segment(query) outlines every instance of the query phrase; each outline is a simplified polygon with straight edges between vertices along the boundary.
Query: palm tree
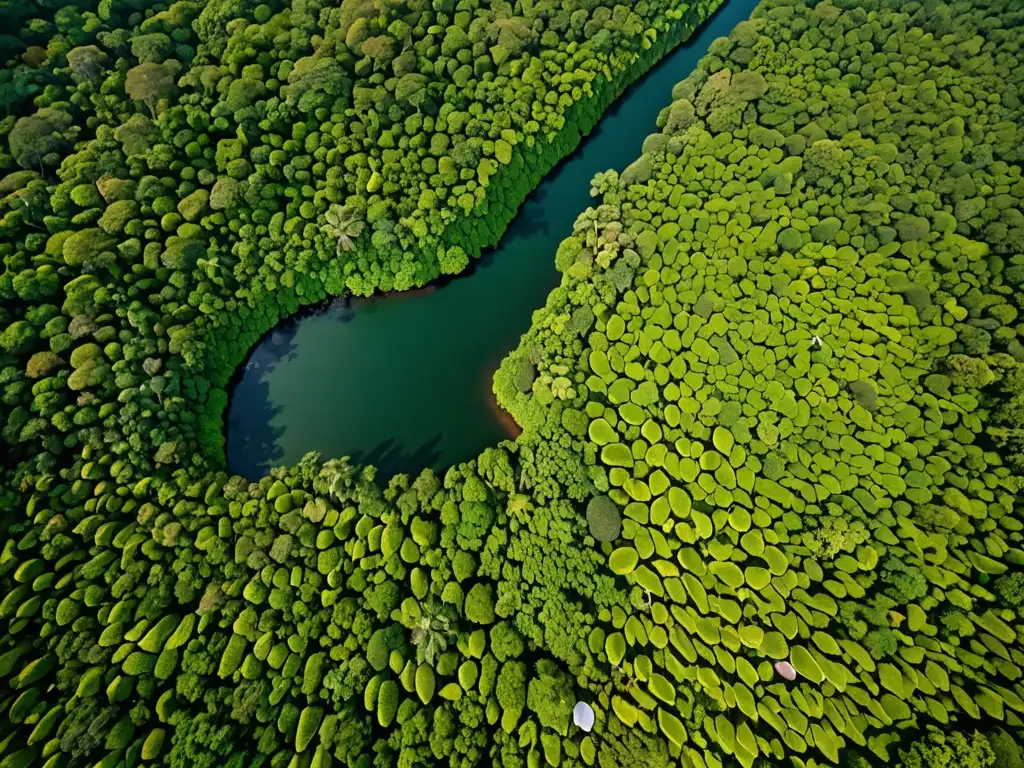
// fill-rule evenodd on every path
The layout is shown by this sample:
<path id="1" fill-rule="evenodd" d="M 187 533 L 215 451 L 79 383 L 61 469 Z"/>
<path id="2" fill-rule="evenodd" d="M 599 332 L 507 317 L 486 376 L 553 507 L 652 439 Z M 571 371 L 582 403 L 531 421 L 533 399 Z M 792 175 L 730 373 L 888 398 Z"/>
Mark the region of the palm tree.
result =
<path id="1" fill-rule="evenodd" d="M 202 269 L 208 279 L 219 285 L 223 286 L 224 281 L 220 274 L 227 271 L 225 266 L 222 264 L 217 256 L 213 256 L 209 258 L 199 258 L 197 261 L 197 266 Z"/>
<path id="2" fill-rule="evenodd" d="M 411 631 L 411 641 L 417 648 L 417 663 L 425 663 L 433 666 L 437 658 L 447 649 L 449 638 L 455 635 L 454 630 L 450 629 L 451 619 L 440 611 L 435 603 L 424 607 L 424 613 Z"/>
<path id="3" fill-rule="evenodd" d="M 326 215 L 326 230 L 333 236 L 337 238 L 337 247 L 339 252 L 351 250 L 354 246 L 353 240 L 359 237 L 365 227 L 365 223 L 361 218 L 359 213 L 354 206 L 349 205 L 343 206 L 335 204 L 331 206 Z"/>
<path id="4" fill-rule="evenodd" d="M 358 469 L 350 464 L 347 456 L 327 461 L 322 467 L 318 476 L 314 481 L 314 488 L 320 493 L 327 493 L 339 500 L 347 499 Z"/>
<path id="5" fill-rule="evenodd" d="M 19 199 L 23 207 L 23 222 L 27 225 L 39 230 L 45 231 L 43 227 L 33 221 L 35 211 L 24 197 L 20 197 Z"/>
<path id="6" fill-rule="evenodd" d="M 647 613 L 651 613 L 653 606 L 653 600 L 652 595 L 649 589 L 644 588 L 642 597 L 639 596 L 633 605 L 643 612 Z"/>

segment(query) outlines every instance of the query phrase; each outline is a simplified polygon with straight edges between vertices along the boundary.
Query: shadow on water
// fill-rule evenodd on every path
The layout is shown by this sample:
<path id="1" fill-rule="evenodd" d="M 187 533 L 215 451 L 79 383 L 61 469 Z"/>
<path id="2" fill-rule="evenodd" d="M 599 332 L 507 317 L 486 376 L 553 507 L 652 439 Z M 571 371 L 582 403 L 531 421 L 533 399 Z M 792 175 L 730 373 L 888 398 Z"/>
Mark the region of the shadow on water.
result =
<path id="1" fill-rule="evenodd" d="M 414 477 L 425 467 L 434 466 L 441 457 L 440 445 L 442 437 L 439 433 L 420 446 L 411 450 L 398 444 L 394 438 L 389 438 L 369 450 L 353 452 L 351 456 L 353 463 L 373 465 L 378 469 L 378 476 L 385 480 L 397 474 L 405 473 Z"/>
<path id="2" fill-rule="evenodd" d="M 233 409 L 228 421 L 228 430 L 233 436 L 227 447 L 228 461 L 234 472 L 251 479 L 260 477 L 270 468 L 283 459 L 283 451 L 279 441 L 284 432 L 284 426 L 274 426 L 275 419 L 283 412 L 283 406 L 271 406 L 269 386 L 262 376 L 246 375 L 241 383 L 235 388 L 233 396 L 239 401 L 240 409 Z M 244 430 L 235 427 L 240 420 L 248 427 Z"/>
<path id="3" fill-rule="evenodd" d="M 442 278 L 424 289 L 366 299 L 340 300 L 302 311 L 266 335 L 253 350 L 248 366 L 235 375 L 226 427 L 228 464 L 230 470 L 256 480 L 274 465 L 293 463 L 309 450 L 377 465 L 382 475 L 416 473 L 426 465 L 438 470 L 476 456 L 484 448 L 519 433 L 515 421 L 498 407 L 491 389 L 496 364 L 511 350 L 561 278 L 553 263 L 560 240 L 571 233 L 574 220 L 591 203 L 590 182 L 596 173 L 612 168 L 622 170 L 635 160 L 661 109 L 668 103 L 673 86 L 691 72 L 712 41 L 749 17 L 758 0 L 729 0 L 688 41 L 675 49 L 612 104 L 586 138 L 526 197 L 497 247 L 488 249 L 459 276 Z"/>
<path id="4" fill-rule="evenodd" d="M 471 266 L 472 270 L 484 269 L 492 265 L 497 254 L 542 235 L 548 235 L 551 230 L 551 221 L 545 208 L 545 200 L 549 197 L 548 193 L 535 191 L 524 205 L 518 211 L 506 231 L 499 246 L 486 249 Z M 455 279 L 462 279 L 461 275 Z"/>
<path id="5" fill-rule="evenodd" d="M 350 322 L 354 317 L 350 302 L 345 296 L 319 305 L 306 308 L 267 333 L 253 348 L 245 364 L 236 371 L 229 385 L 232 400 L 227 419 L 226 453 L 231 471 L 251 479 L 259 478 L 284 459 L 284 449 L 279 441 L 287 429 L 285 425 L 277 425 L 278 417 L 285 411 L 284 404 L 274 404 L 271 397 L 270 376 L 279 365 L 294 361 L 299 353 L 296 341 L 301 322 L 309 316 L 328 315 L 342 322 Z"/>

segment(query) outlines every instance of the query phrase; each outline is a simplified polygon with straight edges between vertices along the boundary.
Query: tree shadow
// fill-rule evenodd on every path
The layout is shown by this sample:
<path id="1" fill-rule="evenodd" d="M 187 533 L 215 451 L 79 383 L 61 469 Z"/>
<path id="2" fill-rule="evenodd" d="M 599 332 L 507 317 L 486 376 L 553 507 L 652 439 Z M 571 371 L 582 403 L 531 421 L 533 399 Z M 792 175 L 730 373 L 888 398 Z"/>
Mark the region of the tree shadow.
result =
<path id="1" fill-rule="evenodd" d="M 279 441 L 285 431 L 284 426 L 275 426 L 274 422 L 283 409 L 272 402 L 268 375 L 277 365 L 294 359 L 297 353 L 295 342 L 298 326 L 298 322 L 289 322 L 278 327 L 266 334 L 254 348 L 245 363 L 237 373 L 237 379 L 229 389 L 229 408 L 226 423 L 226 453 L 229 471 L 256 482 L 282 460 L 285 455 Z"/>
<path id="2" fill-rule="evenodd" d="M 378 470 L 378 477 L 386 480 L 397 474 L 409 474 L 414 476 L 427 467 L 436 469 L 441 456 L 439 447 L 442 436 L 439 432 L 416 448 L 408 449 L 396 443 L 395 438 L 389 438 L 370 449 L 352 453 L 350 457 L 353 463 L 364 465 L 374 465 Z"/>
<path id="3" fill-rule="evenodd" d="M 352 298 L 346 295 L 335 298 L 327 302 L 317 313 L 318 314 L 340 322 L 351 322 L 355 317 L 355 307 Z"/>
<path id="4" fill-rule="evenodd" d="M 551 196 L 552 185 L 545 183 L 541 184 L 529 195 L 517 214 L 510 224 L 501 243 L 492 251 L 496 251 L 519 241 L 529 240 L 540 236 L 547 237 L 551 230 L 551 218 L 548 206 L 548 200 Z"/>

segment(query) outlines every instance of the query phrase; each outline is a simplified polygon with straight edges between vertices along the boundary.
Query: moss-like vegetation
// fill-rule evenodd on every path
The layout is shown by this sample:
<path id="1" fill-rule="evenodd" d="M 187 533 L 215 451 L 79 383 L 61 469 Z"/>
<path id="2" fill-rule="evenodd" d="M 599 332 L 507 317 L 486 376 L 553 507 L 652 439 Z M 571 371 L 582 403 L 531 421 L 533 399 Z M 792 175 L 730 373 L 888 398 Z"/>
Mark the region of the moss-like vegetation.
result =
<path id="1" fill-rule="evenodd" d="M 599 174 L 592 186 L 599 203 L 581 216 L 557 255 L 564 279 L 495 379 L 500 401 L 527 429 L 519 441 L 521 459 L 597 503 L 610 498 L 623 513 L 621 536 L 598 544 L 610 570 L 631 584 L 631 610 L 598 610 L 596 626 L 614 669 L 608 716 L 666 737 L 687 765 L 824 764 L 995 765 L 988 739 L 940 735 L 951 725 L 971 731 L 971 720 L 1022 722 L 1017 653 L 1022 628 L 1015 595 L 1021 563 L 1021 377 L 1024 372 L 1019 268 L 1024 234 L 1019 76 L 996 62 L 1018 61 L 1021 40 L 1010 31 L 1019 14 L 1000 2 L 975 8 L 771 2 L 713 47 L 697 71 L 677 85 L 641 158 L 621 173 Z M 514 380 L 523 359 L 536 374 L 527 393 Z M 901 730 L 936 728 L 934 735 L 911 745 Z M 571 319 L 589 309 L 592 327 L 576 327 Z M 773 662 L 790 664 L 796 681 L 787 681 Z"/>

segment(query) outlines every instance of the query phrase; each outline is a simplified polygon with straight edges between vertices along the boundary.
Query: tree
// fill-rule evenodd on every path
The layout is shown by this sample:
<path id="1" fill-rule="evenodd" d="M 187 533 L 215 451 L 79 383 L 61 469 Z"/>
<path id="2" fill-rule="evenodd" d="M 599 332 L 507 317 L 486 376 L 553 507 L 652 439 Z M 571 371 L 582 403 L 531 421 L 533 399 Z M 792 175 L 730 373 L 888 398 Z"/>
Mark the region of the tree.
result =
<path id="1" fill-rule="evenodd" d="M 166 759 L 170 766 L 192 766 L 196 768 L 242 768 L 248 763 L 244 752 L 236 748 L 241 735 L 230 725 L 218 725 L 217 720 L 206 712 L 202 712 L 194 717 L 178 723 L 172 732 L 171 748 Z"/>
<path id="2" fill-rule="evenodd" d="M 20 118 L 14 125 L 8 138 L 11 154 L 21 167 L 41 169 L 43 165 L 55 166 L 60 162 L 58 152 L 67 144 L 64 133 L 72 124 L 71 116 L 54 108 L 44 108 L 30 116 Z"/>
<path id="3" fill-rule="evenodd" d="M 207 255 L 204 244 L 200 241 L 191 239 L 184 239 L 173 235 L 167 242 L 167 246 L 161 254 L 161 262 L 170 269 L 189 269 Z"/>
<path id="4" fill-rule="evenodd" d="M 12 283 L 15 292 L 24 300 L 32 302 L 38 302 L 42 299 L 55 295 L 60 290 L 60 278 L 55 269 L 49 265 L 44 265 L 36 269 L 26 269 L 14 276 Z"/>
<path id="5" fill-rule="evenodd" d="M 220 211 L 230 209 L 241 197 L 243 193 L 243 187 L 240 182 L 230 177 L 225 176 L 217 179 L 210 193 L 209 206 L 215 211 Z"/>
<path id="6" fill-rule="evenodd" d="M 29 360 L 26 366 L 26 374 L 29 378 L 36 379 L 47 376 L 59 367 L 63 365 L 63 361 L 59 356 L 48 350 L 35 353 Z"/>
<path id="7" fill-rule="evenodd" d="M 136 35 L 131 42 L 132 55 L 142 64 L 149 63 L 160 64 L 170 55 L 173 44 L 170 38 L 161 32 L 142 35 Z"/>
<path id="8" fill-rule="evenodd" d="M 567 734 L 575 699 L 571 679 L 562 673 L 555 662 L 543 658 L 536 665 L 537 676 L 530 680 L 527 699 L 528 708 L 534 712 L 542 726 L 556 731 L 563 736 Z"/>
<path id="9" fill-rule="evenodd" d="M 896 224 L 896 227 L 900 240 L 904 242 L 922 239 L 926 237 L 930 230 L 930 224 L 928 220 L 922 217 L 917 216 L 903 215 Z"/>
<path id="10" fill-rule="evenodd" d="M 115 129 L 114 134 L 115 139 L 122 143 L 125 154 L 131 157 L 145 154 L 159 141 L 160 135 L 159 128 L 147 117 L 141 113 L 137 113 Z"/>
<path id="11" fill-rule="evenodd" d="M 831 184 L 832 177 L 838 174 L 843 165 L 844 151 L 838 142 L 827 139 L 820 139 L 807 148 L 804 155 L 804 176 L 810 184 Z"/>
<path id="12" fill-rule="evenodd" d="M 208 258 L 198 258 L 195 265 L 200 269 L 207 278 L 216 284 L 221 286 L 225 285 L 224 274 L 230 274 L 230 271 L 222 264 L 217 256 L 212 256 Z"/>
<path id="13" fill-rule="evenodd" d="M 695 118 L 695 110 L 693 104 L 689 101 L 684 99 L 674 102 L 670 107 L 668 112 L 664 129 L 668 134 L 676 134 L 681 133 L 687 129 L 693 122 Z"/>
<path id="14" fill-rule="evenodd" d="M 260 700 L 266 693 L 267 684 L 261 680 L 255 681 L 244 681 L 233 690 L 231 698 L 231 718 L 243 724 L 249 724 L 258 712 Z"/>
<path id="15" fill-rule="evenodd" d="M 468 620 L 480 624 L 492 624 L 495 618 L 493 597 L 490 586 L 482 583 L 476 583 L 469 591 L 465 600 L 465 615 Z"/>
<path id="16" fill-rule="evenodd" d="M 963 355 L 950 355 L 945 362 L 949 378 L 954 385 L 974 389 L 980 389 L 995 381 L 995 376 L 984 359 Z"/>
<path id="17" fill-rule="evenodd" d="M 336 100 L 348 93 L 351 83 L 339 61 L 333 58 L 317 56 L 307 56 L 297 61 L 288 77 L 288 85 L 281 90 L 289 107 L 297 107 L 300 112 L 305 113 L 311 112 L 320 107 L 331 107 Z"/>
<path id="18" fill-rule="evenodd" d="M 73 708 L 62 722 L 57 732 L 60 742 L 61 751 L 73 758 L 80 758 L 92 755 L 96 749 L 101 749 L 110 726 L 117 716 L 117 709 L 110 707 L 100 708 L 99 701 L 96 697 L 90 697 L 81 701 L 81 705 Z"/>
<path id="19" fill-rule="evenodd" d="M 648 734 L 637 728 L 630 728 L 622 724 L 617 717 L 608 717 L 608 729 L 603 735 L 603 743 L 597 753 L 598 768 L 668 768 L 676 763 L 669 754 L 666 740 L 656 735 Z"/>
<path id="20" fill-rule="evenodd" d="M 494 625 L 490 631 L 490 650 L 498 661 L 503 663 L 522 655 L 525 649 L 522 637 L 509 622 L 503 621 Z"/>
<path id="21" fill-rule="evenodd" d="M 594 539 L 601 542 L 613 541 L 619 537 L 621 530 L 621 517 L 615 504 L 608 496 L 598 496 L 591 499 L 587 507 L 586 516 L 590 532 Z"/>
<path id="22" fill-rule="evenodd" d="M 1019 609 L 1024 603 L 1024 573 L 1019 572 L 1015 572 L 998 577 L 993 584 L 993 589 L 1004 604 L 1014 609 Z"/>
<path id="23" fill-rule="evenodd" d="M 895 653 L 899 645 L 898 641 L 895 634 L 891 629 L 886 628 L 882 628 L 870 632 L 863 638 L 863 644 L 874 659 L 883 659 Z"/>
<path id="24" fill-rule="evenodd" d="M 497 700 L 503 711 L 502 720 L 502 728 L 508 732 L 512 731 L 526 705 L 526 665 L 522 662 L 508 662 L 502 666 L 498 675 L 494 691 Z"/>
<path id="25" fill-rule="evenodd" d="M 921 571 L 916 566 L 909 566 L 897 557 L 891 556 L 885 561 L 882 573 L 882 581 L 888 585 L 886 592 L 898 605 L 906 605 L 922 597 L 928 593 L 928 583 Z"/>
<path id="26" fill-rule="evenodd" d="M 20 319 L 8 326 L 0 335 L 0 350 L 13 354 L 19 354 L 29 351 L 37 338 L 37 333 L 30 323 Z"/>
<path id="27" fill-rule="evenodd" d="M 1024 751 L 1014 739 L 1006 730 L 1000 728 L 986 734 L 993 752 L 995 768 L 1024 768 Z"/>
<path id="28" fill-rule="evenodd" d="M 94 45 L 87 45 L 75 48 L 68 52 L 67 57 L 72 76 L 78 84 L 95 82 L 102 77 L 105 63 L 107 56 L 101 49 Z"/>
<path id="29" fill-rule="evenodd" d="M 147 105 L 153 118 L 156 119 L 156 108 L 161 99 L 168 99 L 172 97 L 176 89 L 174 77 L 169 66 L 164 63 L 147 62 L 139 65 L 128 71 L 125 82 L 125 90 L 128 96 L 137 101 L 141 101 Z"/>
<path id="30" fill-rule="evenodd" d="M 97 299 L 97 294 L 101 293 L 102 285 L 98 278 L 91 274 L 83 274 L 64 285 L 65 300 L 61 311 L 70 316 L 91 314 L 95 310 Z"/>
<path id="31" fill-rule="evenodd" d="M 734 74 L 730 84 L 730 93 L 733 97 L 745 102 L 759 99 L 768 89 L 768 85 L 761 73 L 755 70 L 745 70 Z"/>
<path id="32" fill-rule="evenodd" d="M 374 70 L 381 70 L 390 64 L 394 56 L 394 52 L 395 40 L 387 35 L 379 35 L 381 36 L 370 37 L 363 42 L 360 50 L 363 55 L 369 57 L 373 62 Z"/>
<path id="33" fill-rule="evenodd" d="M 447 27 L 444 37 L 441 44 L 441 52 L 443 56 L 450 58 L 455 56 L 461 49 L 471 47 L 472 43 L 469 37 L 463 29 L 455 24 Z"/>
<path id="34" fill-rule="evenodd" d="M 958 730 L 947 734 L 934 732 L 912 744 L 908 750 L 899 750 L 900 760 L 899 768 L 989 768 L 994 765 L 995 756 L 988 740 L 980 733 L 976 731 L 966 735 Z"/>
<path id="35" fill-rule="evenodd" d="M 468 266 L 469 258 L 465 251 L 459 246 L 452 246 L 442 251 L 439 257 L 439 266 L 442 274 L 451 275 L 459 274 Z"/>
<path id="36" fill-rule="evenodd" d="M 851 520 L 844 516 L 830 516 L 823 519 L 820 526 L 812 532 L 805 535 L 805 542 L 814 556 L 829 560 L 833 559 L 842 552 L 853 552 L 857 546 L 868 540 L 870 536 L 863 523 L 858 520 Z"/>
<path id="37" fill-rule="evenodd" d="M 525 18 L 518 15 L 506 18 L 498 18 L 492 22 L 488 31 L 491 39 L 497 43 L 490 50 L 495 64 L 500 65 L 512 57 L 517 57 L 524 48 L 532 44 L 535 39 L 535 35 L 532 24 Z"/>
<path id="38" fill-rule="evenodd" d="M 64 242 L 63 253 L 65 262 L 72 267 L 90 267 L 96 265 L 103 254 L 110 252 L 116 242 L 114 238 L 98 228 L 87 228 L 74 233 Z"/>
<path id="39" fill-rule="evenodd" d="M 133 200 L 117 200 L 107 206 L 97 223 L 102 230 L 109 235 L 122 235 L 128 223 L 137 217 L 139 212 L 139 205 Z"/>
<path id="40" fill-rule="evenodd" d="M 848 388 L 855 401 L 868 411 L 873 411 L 877 410 L 877 393 L 874 387 L 869 381 L 859 380 L 855 380 L 848 383 Z"/>
<path id="41" fill-rule="evenodd" d="M 322 720 L 324 712 L 322 707 L 316 706 L 310 706 L 303 709 L 299 717 L 296 732 L 295 747 L 296 751 L 300 752 L 304 751 L 313 739 Z"/>
<path id="42" fill-rule="evenodd" d="M 159 465 L 172 465 L 178 463 L 179 459 L 179 446 L 177 442 L 173 441 L 165 441 L 160 444 L 154 455 L 154 461 Z M 152 381 L 162 380 L 158 377 Z"/>
<path id="43" fill-rule="evenodd" d="M 266 97 L 266 88 L 263 83 L 252 78 L 243 77 L 233 80 L 230 86 L 224 103 L 232 113 L 239 113 L 254 106 L 258 102 Z"/>
<path id="44" fill-rule="evenodd" d="M 415 107 L 419 107 L 423 102 L 427 95 L 426 88 L 429 81 L 425 76 L 419 73 L 410 73 L 403 76 L 396 85 L 395 90 L 395 97 L 397 101 L 407 103 Z"/>
<path id="45" fill-rule="evenodd" d="M 322 688 L 326 693 L 328 698 L 336 709 L 341 708 L 345 702 L 362 693 L 366 683 L 373 674 L 372 668 L 362 655 L 358 655 L 346 660 L 330 669 L 323 679 Z"/>
<path id="46" fill-rule="evenodd" d="M 354 206 L 332 205 L 325 216 L 326 222 L 325 230 L 337 239 L 337 249 L 339 253 L 352 250 L 354 247 L 353 240 L 359 237 L 363 231 L 365 223 Z"/>
<path id="47" fill-rule="evenodd" d="M 401 625 L 394 624 L 386 628 L 378 629 L 372 634 L 366 648 L 366 657 L 373 669 L 379 672 L 387 667 L 391 651 L 399 648 L 404 644 Z"/>

